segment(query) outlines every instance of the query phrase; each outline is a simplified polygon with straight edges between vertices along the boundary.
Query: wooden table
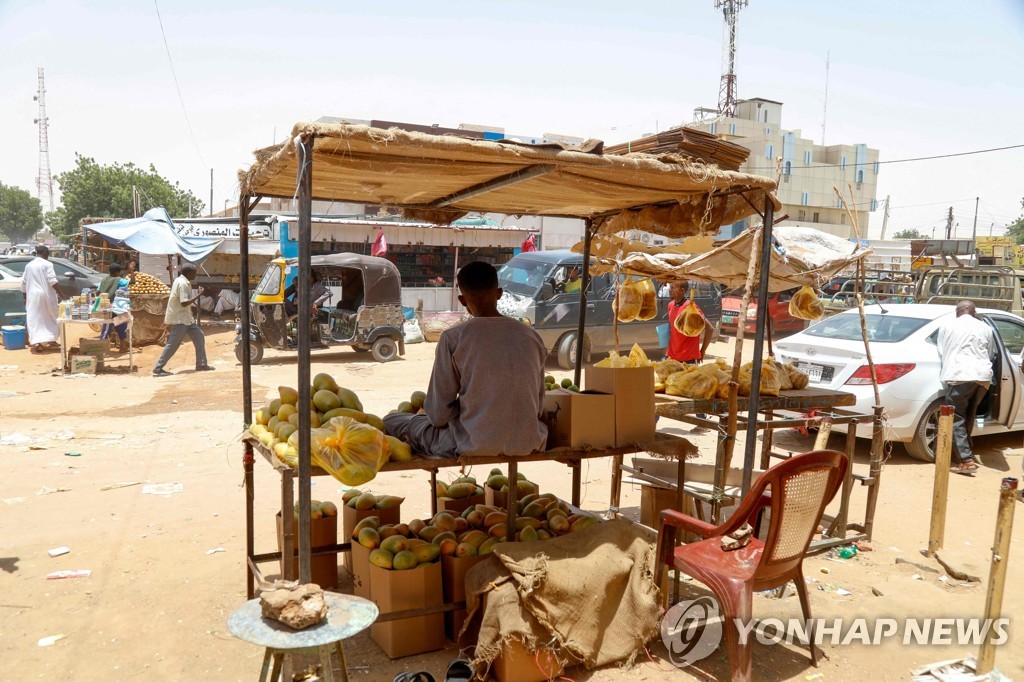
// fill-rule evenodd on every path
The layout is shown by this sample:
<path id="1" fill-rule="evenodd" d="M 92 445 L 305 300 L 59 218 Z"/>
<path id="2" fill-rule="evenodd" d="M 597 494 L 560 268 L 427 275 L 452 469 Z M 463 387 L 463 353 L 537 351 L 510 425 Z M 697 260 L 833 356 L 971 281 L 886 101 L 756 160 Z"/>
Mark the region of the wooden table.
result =
<path id="1" fill-rule="evenodd" d="M 618 471 L 624 455 L 644 452 L 648 452 L 679 461 L 681 469 L 686 458 L 697 455 L 697 448 L 686 439 L 669 434 L 657 433 L 654 441 L 646 444 L 611 448 L 558 448 L 517 457 L 500 456 L 488 457 L 461 457 L 445 459 L 428 459 L 416 458 L 408 462 L 387 462 L 379 472 L 412 471 L 419 470 L 430 471 L 432 508 L 432 514 L 437 514 L 436 486 L 438 469 L 464 466 L 501 464 L 508 465 L 508 480 L 516 480 L 518 463 L 524 462 L 555 461 L 572 468 L 572 505 L 578 507 L 580 503 L 581 481 L 581 462 L 586 459 L 614 456 L 616 465 L 613 471 Z M 281 502 L 283 511 L 292 509 L 294 496 L 293 482 L 298 472 L 279 459 L 273 451 L 259 444 L 258 440 L 248 434 L 242 439 L 246 447 L 245 472 L 247 553 L 247 587 L 249 599 L 254 596 L 256 580 L 263 580 L 258 564 L 279 560 L 283 556 L 293 556 L 296 541 L 293 514 L 282 513 L 282 551 L 256 554 L 255 549 L 253 502 L 254 498 L 253 454 L 257 453 L 271 465 L 281 478 Z M 509 540 L 514 540 L 517 490 L 516 486 L 509 486 L 506 509 L 508 516 Z M 351 543 L 347 537 L 344 542 L 311 550 L 314 555 L 351 551 Z M 613 511 L 617 511 L 621 480 L 621 471 L 617 479 L 613 475 Z M 311 476 L 326 476 L 330 473 L 313 465 Z M 284 562 L 286 579 L 290 575 L 292 562 Z"/>
<path id="2" fill-rule="evenodd" d="M 133 318 L 132 313 L 130 311 L 111 317 L 83 319 L 69 319 L 59 318 L 61 354 L 62 358 L 62 371 L 67 372 L 70 367 L 68 353 L 70 346 L 67 339 L 67 330 L 69 326 L 78 325 L 92 326 L 97 325 L 117 325 L 127 323 L 128 358 L 129 364 L 129 372 L 134 372 L 134 365 L 132 335 Z"/>

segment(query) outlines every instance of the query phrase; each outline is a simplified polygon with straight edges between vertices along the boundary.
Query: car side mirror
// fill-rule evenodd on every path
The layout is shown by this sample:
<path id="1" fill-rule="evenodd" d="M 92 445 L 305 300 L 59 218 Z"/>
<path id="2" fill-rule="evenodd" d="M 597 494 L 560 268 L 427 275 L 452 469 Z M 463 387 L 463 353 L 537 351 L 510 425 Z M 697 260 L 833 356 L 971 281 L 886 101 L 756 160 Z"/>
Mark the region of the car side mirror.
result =
<path id="1" fill-rule="evenodd" d="M 64 277 L 71 279 L 75 279 L 75 275 L 72 271 L 68 271 L 64 273 Z"/>
<path id="2" fill-rule="evenodd" d="M 554 294 L 554 289 L 553 285 L 549 282 L 545 282 L 541 287 L 540 292 L 540 300 L 545 301 L 553 298 Z"/>

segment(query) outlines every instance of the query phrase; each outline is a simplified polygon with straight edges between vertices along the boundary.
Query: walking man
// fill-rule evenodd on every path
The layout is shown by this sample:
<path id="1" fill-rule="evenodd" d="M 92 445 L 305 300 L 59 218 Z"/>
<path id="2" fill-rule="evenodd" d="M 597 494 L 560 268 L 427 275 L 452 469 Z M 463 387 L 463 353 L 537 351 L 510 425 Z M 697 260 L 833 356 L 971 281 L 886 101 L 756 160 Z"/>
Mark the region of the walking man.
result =
<path id="1" fill-rule="evenodd" d="M 24 296 L 29 340 L 33 353 L 42 352 L 44 345 L 56 346 L 59 330 L 58 323 L 60 292 L 53 264 L 49 262 L 49 249 L 43 245 L 38 245 L 35 250 L 36 257 L 26 265 L 23 272 L 21 286 Z"/>
<path id="2" fill-rule="evenodd" d="M 977 471 L 978 465 L 973 455 L 970 438 L 978 406 L 987 392 L 993 376 L 993 361 L 995 345 L 991 326 L 976 318 L 976 308 L 973 302 L 964 300 L 957 304 L 955 317 L 947 320 L 938 331 L 937 347 L 941 364 L 940 379 L 946 391 L 946 402 L 954 407 L 953 437 L 959 461 L 951 467 L 951 472 L 970 475 Z"/>
<path id="3" fill-rule="evenodd" d="M 163 368 L 177 350 L 187 334 L 194 345 L 196 357 L 196 371 L 210 371 L 215 369 L 208 365 L 205 349 L 205 337 L 194 315 L 192 308 L 203 294 L 203 289 L 199 287 L 197 295 L 192 296 L 192 283 L 196 276 L 196 269 L 194 265 L 187 263 L 181 267 L 179 276 L 173 281 L 165 315 L 165 324 L 170 326 L 168 338 L 161 355 L 153 371 L 153 376 L 168 376 L 172 374 Z"/>

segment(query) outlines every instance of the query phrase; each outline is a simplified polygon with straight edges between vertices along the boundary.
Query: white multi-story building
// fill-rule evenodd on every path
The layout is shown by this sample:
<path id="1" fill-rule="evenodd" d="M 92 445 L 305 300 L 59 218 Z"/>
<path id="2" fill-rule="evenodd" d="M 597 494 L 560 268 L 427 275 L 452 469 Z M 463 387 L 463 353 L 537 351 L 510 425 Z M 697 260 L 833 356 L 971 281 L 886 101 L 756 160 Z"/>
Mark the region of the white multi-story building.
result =
<path id="1" fill-rule="evenodd" d="M 706 131 L 747 148 L 751 152 L 741 171 L 779 179 L 778 196 L 789 218 L 781 224 L 810 226 L 843 237 L 854 237 L 852 222 L 834 191 L 835 185 L 847 198 L 852 185 L 857 219 L 862 239 L 867 237 L 868 213 L 875 210 L 878 204 L 876 197 L 879 151 L 864 144 L 843 144 L 821 145 L 803 137 L 800 130 L 785 130 L 782 125 L 782 103 L 761 98 L 752 98 L 738 102 L 736 117 L 720 117 L 693 123 L 689 126 Z M 745 222 L 723 228 L 724 236 L 732 236 L 745 226 Z"/>

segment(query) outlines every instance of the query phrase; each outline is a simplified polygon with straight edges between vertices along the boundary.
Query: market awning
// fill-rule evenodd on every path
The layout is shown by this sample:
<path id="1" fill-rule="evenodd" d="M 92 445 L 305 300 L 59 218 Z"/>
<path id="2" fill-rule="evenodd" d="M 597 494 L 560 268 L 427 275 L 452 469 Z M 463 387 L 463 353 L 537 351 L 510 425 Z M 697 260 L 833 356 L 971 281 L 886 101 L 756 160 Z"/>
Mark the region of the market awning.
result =
<path id="1" fill-rule="evenodd" d="M 710 232 L 759 212 L 769 196 L 777 209 L 782 206 L 771 194 L 776 185 L 771 178 L 730 171 L 677 154 L 603 154 L 601 142 L 592 142 L 579 148 L 471 139 L 346 124 L 298 123 L 286 143 L 257 151 L 254 165 L 239 175 L 242 194 L 292 198 L 296 194 L 301 138 L 312 138 L 312 195 L 313 199 L 376 204 L 402 208 L 408 218 L 447 225 L 472 211 L 592 219 L 597 230 L 608 233 L 637 229 L 673 238 Z"/>
<path id="2" fill-rule="evenodd" d="M 201 263 L 222 243 L 224 239 L 208 237 L 185 237 L 180 235 L 175 228 L 173 221 L 164 207 L 156 207 L 146 212 L 142 217 L 87 225 L 86 229 L 102 236 L 112 243 L 125 245 L 141 253 L 149 255 L 180 255 L 184 260 L 195 263 Z"/>
<path id="3" fill-rule="evenodd" d="M 732 289 L 745 286 L 754 232 L 748 231 L 722 245 L 697 255 L 681 253 L 678 246 L 660 249 L 653 246 L 641 251 L 625 243 L 600 236 L 594 239 L 595 262 L 590 271 L 596 274 L 610 272 L 651 278 L 664 282 L 692 280 L 720 284 Z M 775 226 L 768 286 L 770 292 L 782 291 L 806 285 L 816 287 L 840 272 L 849 268 L 872 251 L 852 242 L 815 229 L 795 226 Z M 582 252 L 582 242 L 572 247 L 575 252 Z"/>

